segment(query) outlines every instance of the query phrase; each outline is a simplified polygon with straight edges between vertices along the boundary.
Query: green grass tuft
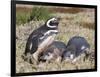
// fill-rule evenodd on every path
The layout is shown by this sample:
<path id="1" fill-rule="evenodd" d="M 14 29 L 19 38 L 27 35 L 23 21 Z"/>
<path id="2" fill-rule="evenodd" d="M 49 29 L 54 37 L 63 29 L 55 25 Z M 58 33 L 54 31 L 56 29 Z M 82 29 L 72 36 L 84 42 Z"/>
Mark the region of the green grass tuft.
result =
<path id="1" fill-rule="evenodd" d="M 30 20 L 39 20 L 37 21 L 42 20 L 48 20 L 46 19 L 50 18 L 50 13 L 47 8 L 41 7 L 34 7 L 32 10 L 31 14 L 30 15 Z"/>

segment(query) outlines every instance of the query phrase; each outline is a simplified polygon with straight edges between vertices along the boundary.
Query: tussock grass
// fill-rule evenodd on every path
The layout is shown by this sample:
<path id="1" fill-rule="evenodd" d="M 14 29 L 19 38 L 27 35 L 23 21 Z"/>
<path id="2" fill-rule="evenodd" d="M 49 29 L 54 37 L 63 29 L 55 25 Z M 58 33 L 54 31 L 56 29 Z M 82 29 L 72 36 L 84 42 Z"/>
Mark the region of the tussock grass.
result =
<path id="1" fill-rule="evenodd" d="M 28 22 L 33 20 L 36 21 L 42 20 L 46 20 L 51 17 L 51 14 L 47 8 L 43 7 L 33 7 L 30 9 L 28 9 L 24 7 L 22 8 L 23 7 L 19 8 L 21 7 L 17 7 L 16 14 L 16 24 L 19 24 L 17 25 L 28 23 Z"/>

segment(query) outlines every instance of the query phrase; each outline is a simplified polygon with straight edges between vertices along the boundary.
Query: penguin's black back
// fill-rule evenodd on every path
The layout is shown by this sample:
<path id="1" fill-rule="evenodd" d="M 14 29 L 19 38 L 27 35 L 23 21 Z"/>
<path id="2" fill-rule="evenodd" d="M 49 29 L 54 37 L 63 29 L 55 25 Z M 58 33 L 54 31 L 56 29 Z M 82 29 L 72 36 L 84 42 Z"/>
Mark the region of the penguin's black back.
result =
<path id="1" fill-rule="evenodd" d="M 71 46 L 75 46 L 77 54 L 76 52 L 76 56 L 80 54 L 81 53 L 83 53 L 86 48 L 90 48 L 90 46 L 86 39 L 83 37 L 77 36 L 75 36 L 71 38 L 68 42 L 67 47 L 73 45 Z M 82 50 L 83 45 L 84 47 Z"/>
<path id="2" fill-rule="evenodd" d="M 46 30 L 45 25 L 42 26 L 32 32 L 29 37 L 26 44 L 25 53 L 24 52 L 25 56 L 28 52 L 32 54 L 37 50 L 39 41 L 39 37 L 43 36 L 43 34 Z M 30 49 L 30 45 L 32 44 L 32 47 Z"/>

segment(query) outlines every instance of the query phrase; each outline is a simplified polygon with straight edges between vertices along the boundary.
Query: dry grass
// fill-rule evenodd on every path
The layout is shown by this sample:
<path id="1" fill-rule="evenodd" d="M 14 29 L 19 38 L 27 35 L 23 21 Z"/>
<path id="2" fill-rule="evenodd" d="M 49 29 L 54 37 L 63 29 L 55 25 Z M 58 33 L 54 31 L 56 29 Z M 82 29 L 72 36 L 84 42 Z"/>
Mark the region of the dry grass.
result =
<path id="1" fill-rule="evenodd" d="M 41 61 L 39 65 L 29 64 L 29 63 L 24 61 L 21 57 L 21 56 L 25 50 L 25 47 L 27 39 L 29 35 L 32 31 L 38 27 L 39 27 L 39 25 L 44 23 L 44 21 L 32 21 L 29 23 L 24 24 L 24 27 L 23 25 L 17 26 L 16 27 L 16 34 L 18 38 L 16 40 L 16 72 L 18 73 L 33 72 L 44 71 L 48 71 L 65 70 L 70 70 L 77 69 L 75 70 L 82 69 L 93 69 L 95 65 L 94 66 L 95 62 L 93 59 L 92 64 L 88 58 L 84 63 L 82 59 L 80 59 L 80 60 L 76 62 L 78 63 L 72 64 L 73 63 L 63 61 L 62 63 L 58 63 L 54 62 L 50 63 L 42 63 Z M 73 13 L 75 14 L 71 13 L 57 13 L 52 15 L 57 16 L 58 16 L 62 17 L 62 21 L 60 22 L 59 29 L 59 33 L 56 38 L 58 40 L 65 42 L 67 45 L 68 40 L 72 37 L 76 35 L 82 36 L 86 38 L 90 45 L 90 52 L 94 52 L 95 50 L 94 46 L 96 45 L 94 43 L 95 39 L 95 35 L 94 37 L 95 32 L 94 27 L 95 29 L 94 12 L 92 11 L 93 12 L 89 11 L 85 11 L 87 12 L 83 12 Z"/>

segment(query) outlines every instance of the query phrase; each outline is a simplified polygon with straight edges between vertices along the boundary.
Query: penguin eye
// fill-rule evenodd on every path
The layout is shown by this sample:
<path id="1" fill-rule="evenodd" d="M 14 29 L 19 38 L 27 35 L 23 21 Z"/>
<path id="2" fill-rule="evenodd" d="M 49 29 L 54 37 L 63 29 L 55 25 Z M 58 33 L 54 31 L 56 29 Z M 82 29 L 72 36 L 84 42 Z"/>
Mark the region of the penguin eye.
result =
<path id="1" fill-rule="evenodd" d="M 56 25 L 57 27 L 59 23 L 57 20 L 53 20 L 55 21 L 51 21 L 49 24 L 52 26 Z"/>

